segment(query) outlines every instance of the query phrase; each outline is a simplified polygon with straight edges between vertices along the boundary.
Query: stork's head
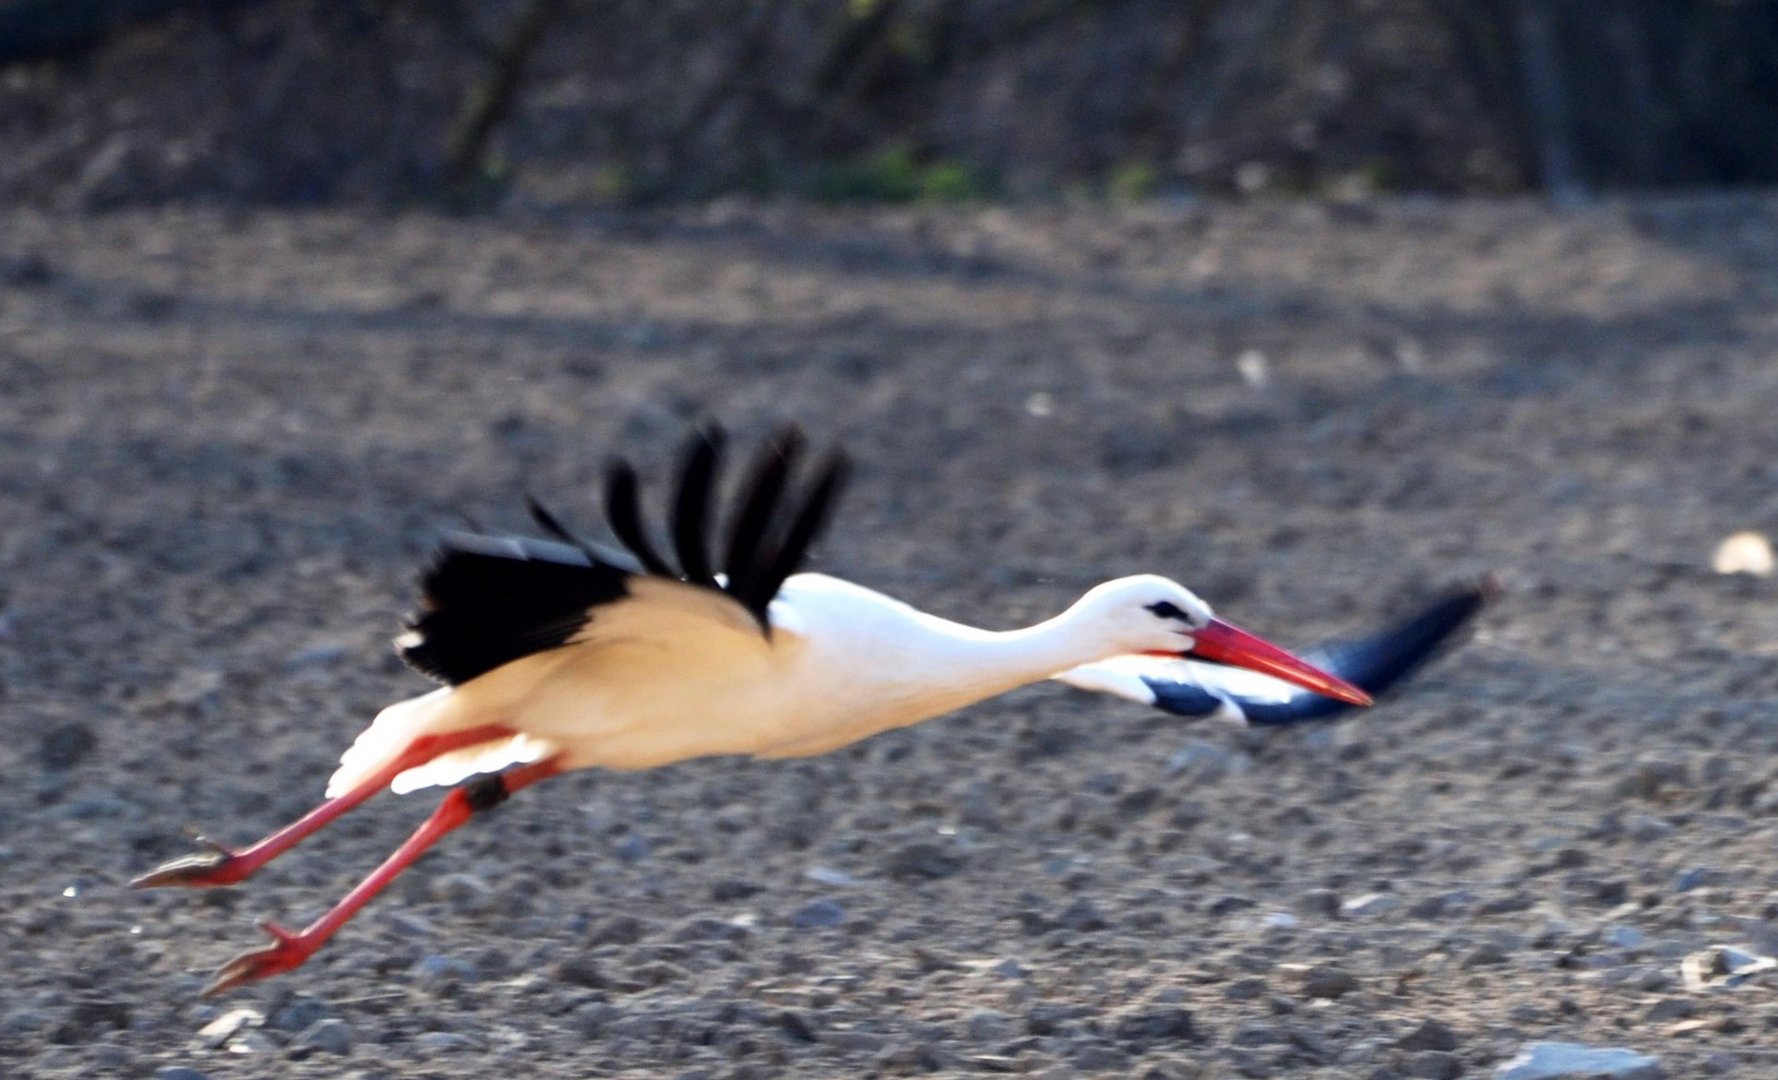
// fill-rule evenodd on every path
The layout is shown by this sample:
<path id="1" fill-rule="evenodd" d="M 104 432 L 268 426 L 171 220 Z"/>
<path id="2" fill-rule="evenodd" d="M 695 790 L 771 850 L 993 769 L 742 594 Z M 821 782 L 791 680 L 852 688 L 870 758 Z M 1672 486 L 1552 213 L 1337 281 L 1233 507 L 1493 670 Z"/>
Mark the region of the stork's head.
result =
<path id="1" fill-rule="evenodd" d="M 1202 660 L 1261 672 L 1332 698 L 1363 707 L 1373 701 L 1367 692 L 1215 616 L 1207 603 L 1178 583 L 1158 575 L 1139 575 L 1113 580 L 1092 589 L 1070 610 L 1096 642 L 1104 642 L 1107 658 L 1116 655 L 1141 654 Z"/>

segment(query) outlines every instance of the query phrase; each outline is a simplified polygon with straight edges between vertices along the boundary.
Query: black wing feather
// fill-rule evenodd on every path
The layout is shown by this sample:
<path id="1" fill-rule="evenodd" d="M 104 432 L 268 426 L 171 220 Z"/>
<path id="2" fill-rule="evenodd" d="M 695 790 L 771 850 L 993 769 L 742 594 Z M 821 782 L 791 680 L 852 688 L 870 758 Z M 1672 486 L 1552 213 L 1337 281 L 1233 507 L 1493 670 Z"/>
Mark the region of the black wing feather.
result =
<path id="1" fill-rule="evenodd" d="M 738 598 L 753 595 L 750 570 L 758 565 L 758 553 L 765 547 L 767 531 L 773 523 L 791 468 L 805 445 L 800 433 L 791 427 L 779 430 L 758 453 L 736 502 L 739 508 L 732 525 L 724 560 L 729 579 L 729 588 Z M 743 605 L 754 607 L 742 598 Z"/>
<path id="2" fill-rule="evenodd" d="M 424 575 L 422 607 L 397 645 L 404 660 L 420 671 L 454 686 L 530 654 L 566 645 L 596 616 L 598 608 L 629 596 L 631 578 L 648 574 L 727 591 L 769 633 L 768 606 L 786 578 L 798 568 L 826 521 L 845 474 L 845 459 L 836 453 L 826 458 L 809 495 L 787 523 L 780 526 L 790 471 L 804 443 L 794 428 L 782 431 L 763 448 L 749 474 L 719 568 L 711 563 L 712 508 L 721 460 L 722 434 L 712 427 L 695 435 L 680 470 L 671 519 L 673 548 L 681 569 L 676 572 L 651 543 L 642 519 L 637 475 L 625 461 L 614 462 L 608 473 L 604 504 L 611 531 L 629 551 L 613 551 L 581 539 L 533 498 L 526 501 L 533 520 L 555 540 L 512 539 L 469 533 L 448 533 L 437 559 Z"/>
<path id="3" fill-rule="evenodd" d="M 762 611 L 780 589 L 785 579 L 797 569 L 805 558 L 808 548 L 826 525 L 833 505 L 843 486 L 849 467 L 844 455 L 832 451 L 823 461 L 812 489 L 775 551 L 762 563 L 759 574 L 751 580 L 748 596 L 738 598 L 749 607 Z"/>
<path id="4" fill-rule="evenodd" d="M 606 513 L 608 523 L 614 534 L 640 561 L 648 573 L 666 577 L 679 577 L 658 554 L 649 541 L 641 521 L 637 479 L 634 469 L 626 462 L 620 460 L 613 463 L 608 474 L 606 488 Z"/>
<path id="5" fill-rule="evenodd" d="M 672 527 L 674 546 L 685 580 L 693 584 L 714 588 L 718 587 L 710 561 L 708 539 L 709 513 L 715 474 L 719 465 L 723 439 L 721 431 L 711 428 L 698 433 L 689 447 L 679 479 L 679 488 L 674 504 Z"/>
<path id="6" fill-rule="evenodd" d="M 423 673 L 455 686 L 519 658 L 566 644 L 587 622 L 594 608 L 626 596 L 628 573 L 618 567 L 598 562 L 576 547 L 547 541 L 498 538 L 458 532 L 447 536 L 437 560 L 423 576 L 422 611 L 407 623 L 409 633 L 397 642 L 402 659 Z"/>
<path id="7" fill-rule="evenodd" d="M 711 434 L 695 434 L 680 472 L 671 524 L 679 571 L 671 569 L 651 545 L 641 521 L 635 472 L 621 462 L 614 466 L 608 480 L 607 511 L 613 531 L 650 573 L 724 591 L 751 613 L 764 631 L 770 633 L 768 607 L 787 577 L 798 569 L 827 520 L 847 471 L 844 456 L 834 453 L 825 458 L 809 495 L 784 523 L 787 508 L 784 494 L 806 441 L 794 428 L 784 428 L 768 441 L 755 459 L 736 504 L 720 568 L 710 565 L 707 533 L 712 515 L 710 509 L 720 457 L 720 443 Z"/>

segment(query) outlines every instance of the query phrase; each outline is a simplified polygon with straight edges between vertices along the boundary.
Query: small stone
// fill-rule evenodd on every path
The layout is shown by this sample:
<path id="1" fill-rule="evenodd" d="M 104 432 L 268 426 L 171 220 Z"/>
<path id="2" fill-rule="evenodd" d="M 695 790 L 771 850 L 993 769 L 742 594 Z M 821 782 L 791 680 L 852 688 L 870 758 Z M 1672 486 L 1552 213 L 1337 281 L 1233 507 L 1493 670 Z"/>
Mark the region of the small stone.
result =
<path id="1" fill-rule="evenodd" d="M 1436 1019 L 1427 1018 L 1412 1032 L 1400 1039 L 1396 1045 L 1401 1049 L 1413 1051 L 1425 1050 L 1450 1052 L 1459 1048 L 1459 1041 L 1452 1029 Z"/>
<path id="2" fill-rule="evenodd" d="M 1457 1080 L 1464 1073 L 1464 1066 L 1460 1058 L 1446 1051 L 1426 1050 L 1410 1056 L 1406 1064 L 1407 1076 L 1429 1080 Z"/>
<path id="3" fill-rule="evenodd" d="M 1603 936 L 1603 940 L 1612 947 L 1625 950 L 1636 950 L 1645 946 L 1648 940 L 1647 935 L 1632 926 L 1617 924 L 1608 928 Z"/>
<path id="4" fill-rule="evenodd" d="M 1674 825 L 1662 818 L 1646 814 L 1633 814 L 1625 822 L 1626 835 L 1633 841 L 1639 843 L 1651 843 L 1669 838 L 1677 831 Z"/>
<path id="5" fill-rule="evenodd" d="M 1594 1080 L 1657 1080 L 1662 1075 L 1659 1059 L 1624 1048 L 1597 1048 L 1582 1044 L 1555 1042 L 1537 1042 L 1524 1047 L 1516 1056 L 1499 1066 L 1494 1080 L 1561 1080 L 1567 1078 Z"/>
<path id="6" fill-rule="evenodd" d="M 803 905 L 790 915 L 790 925 L 799 929 L 813 929 L 833 927 L 841 924 L 846 916 L 845 908 L 839 903 L 831 899 L 822 898 L 811 901 Z"/>
<path id="7" fill-rule="evenodd" d="M 1122 1040 L 1146 1045 L 1163 1042 L 1196 1042 L 1199 1038 L 1191 1012 L 1176 1005 L 1157 1005 L 1125 1015 L 1118 1023 L 1117 1035 Z"/>
<path id="8" fill-rule="evenodd" d="M 40 287 L 54 282 L 59 275 L 54 265 L 40 252 L 28 252 L 21 256 L 0 260 L 0 283 L 23 287 Z"/>
<path id="9" fill-rule="evenodd" d="M 713 884 L 710 891 L 711 899 L 719 903 L 743 900 L 763 892 L 763 887 L 754 882 L 742 879 L 722 879 Z"/>
<path id="10" fill-rule="evenodd" d="M 349 1054 L 352 1048 L 351 1030 L 346 1022 L 336 1017 L 317 1021 L 299 1033 L 291 1042 L 289 1050 L 293 1056 L 303 1056 L 308 1053 L 317 1052 L 344 1056 Z"/>
<path id="11" fill-rule="evenodd" d="M 1089 898 L 1081 897 L 1072 902 L 1058 917 L 1058 924 L 1064 928 L 1080 933 L 1092 933 L 1108 929 L 1110 924 L 1097 906 Z"/>
<path id="12" fill-rule="evenodd" d="M 445 1031 L 429 1031 L 415 1037 L 414 1043 L 417 1048 L 430 1054 L 442 1054 L 474 1049 L 479 1045 L 475 1040 L 461 1033 Z"/>
<path id="13" fill-rule="evenodd" d="M 1342 900 L 1338 892 L 1328 889 L 1315 889 L 1307 892 L 1298 900 L 1297 908 L 1304 916 L 1333 917 L 1341 914 Z"/>
<path id="14" fill-rule="evenodd" d="M 1322 965 L 1310 969 L 1303 978 L 1302 991 L 1306 997 L 1317 999 L 1336 999 L 1359 988 L 1359 980 L 1345 969 L 1329 965 Z"/>
<path id="15" fill-rule="evenodd" d="M 264 1019 L 262 1014 L 253 1009 L 239 1008 L 223 1013 L 197 1031 L 198 1044 L 209 1049 L 219 1048 L 244 1029 L 260 1024 Z"/>
<path id="16" fill-rule="evenodd" d="M 838 869 L 819 865 L 807 867 L 804 873 L 805 877 L 820 884 L 835 887 L 853 887 L 861 884 L 859 879 Z"/>
<path id="17" fill-rule="evenodd" d="M 479 981 L 480 973 L 474 964 L 456 957 L 444 954 L 431 954 L 416 962 L 409 972 L 409 978 L 416 985 L 430 993 L 448 989 L 460 983 L 471 983 Z"/>
<path id="18" fill-rule="evenodd" d="M 609 945 L 632 945 L 640 941 L 648 934 L 649 926 L 645 921 L 631 914 L 617 914 L 603 920 L 589 932 L 589 943 L 594 946 Z"/>
<path id="19" fill-rule="evenodd" d="M 98 740 L 92 729 L 83 723 L 71 722 L 58 725 L 43 733 L 39 740 L 37 757 L 40 764 L 48 770 L 65 770 L 71 768 L 83 761 L 97 748 Z"/>
<path id="20" fill-rule="evenodd" d="M 266 1022 L 267 1027 L 293 1034 L 304 1030 L 320 1020 L 333 1017 L 336 1011 L 325 1001 L 298 993 L 272 1012 Z"/>
<path id="21" fill-rule="evenodd" d="M 1010 1037 L 1012 1020 L 1007 1015 L 996 1010 L 982 1009 L 971 1013 L 966 1020 L 966 1027 L 970 1039 L 977 1043 L 991 1043 L 1000 1042 Z"/>
<path id="22" fill-rule="evenodd" d="M 228 1042 L 227 1049 L 230 1053 L 241 1055 L 268 1054 L 275 1052 L 278 1048 L 278 1044 L 262 1031 L 255 1029 L 249 1029 L 241 1032 Z"/>
<path id="23" fill-rule="evenodd" d="M 1127 1055 L 1113 1047 L 1098 1042 L 1089 1042 L 1077 1048 L 1072 1055 L 1072 1064 L 1078 1071 L 1094 1073 L 1122 1072 L 1128 1069 L 1130 1063 Z"/>
<path id="24" fill-rule="evenodd" d="M 647 857 L 651 852 L 651 845 L 645 836 L 638 833 L 630 833 L 615 845 L 614 852 L 622 860 L 628 862 L 637 862 Z"/>
<path id="25" fill-rule="evenodd" d="M 1778 969 L 1778 959 L 1749 952 L 1742 949 L 1718 945 L 1687 955 L 1681 962 L 1681 974 L 1687 989 L 1696 992 L 1708 989 L 1737 986 L 1751 978 Z"/>
<path id="26" fill-rule="evenodd" d="M 1344 901 L 1340 906 L 1341 915 L 1348 918 L 1362 918 L 1375 917 L 1393 912 L 1401 907 L 1401 901 L 1398 897 L 1388 893 L 1372 893 Z"/>
<path id="27" fill-rule="evenodd" d="M 1667 998 L 1654 1002 L 1645 1013 L 1645 1019 L 1650 1022 L 1659 1022 L 1686 1019 L 1692 1016 L 1697 1009 L 1691 1000 L 1682 998 Z"/>
<path id="28" fill-rule="evenodd" d="M 158 1068 L 153 1075 L 154 1080 L 209 1080 L 208 1074 L 196 1069 L 185 1066 L 170 1065 Z"/>
<path id="29" fill-rule="evenodd" d="M 1269 990 L 1268 984 L 1263 978 L 1249 977 L 1230 983 L 1224 990 L 1224 997 L 1233 1001 L 1246 1001 L 1257 1000 L 1265 996 Z"/>
<path id="30" fill-rule="evenodd" d="M 1505 949 L 1498 943 L 1490 941 L 1481 943 L 1464 959 L 1464 966 L 1470 968 L 1499 965 L 1508 962 L 1509 956 Z"/>
<path id="31" fill-rule="evenodd" d="M 962 868 L 961 860 L 949 849 L 936 843 L 922 841 L 908 844 L 894 852 L 886 861 L 885 868 L 890 876 L 899 880 L 920 879 L 936 880 L 951 877 Z"/>
<path id="32" fill-rule="evenodd" d="M 1718 883 L 1720 875 L 1709 867 L 1694 867 L 1684 871 L 1677 876 L 1672 887 L 1675 892 L 1686 892 Z"/>
<path id="33" fill-rule="evenodd" d="M 464 913 L 474 913 L 485 910 L 493 900 L 494 891 L 488 883 L 473 874 L 462 872 L 456 872 L 440 876 L 433 881 L 430 890 L 432 898 L 449 904 L 454 910 Z"/>
<path id="34" fill-rule="evenodd" d="M 562 961 L 555 967 L 555 975 L 562 983 L 589 989 L 603 989 L 608 987 L 609 983 L 602 972 L 590 957 L 582 956 L 573 956 Z"/>
<path id="35" fill-rule="evenodd" d="M 1712 569 L 1718 574 L 1745 574 L 1755 576 L 1770 576 L 1778 565 L 1771 543 L 1764 534 L 1753 530 L 1742 530 L 1729 535 L 1720 542 L 1712 557 Z"/>
<path id="36" fill-rule="evenodd" d="M 776 1016 L 775 1024 L 794 1041 L 806 1043 L 813 1043 L 819 1040 L 813 1025 L 802 1013 L 792 1010 L 784 1010 Z"/>
<path id="37" fill-rule="evenodd" d="M 1229 1042 L 1231 1046 L 1250 1048 L 1280 1044 L 1286 1042 L 1287 1036 L 1284 1030 L 1276 1026 L 1258 1021 L 1247 1021 L 1240 1024 L 1230 1035 Z"/>

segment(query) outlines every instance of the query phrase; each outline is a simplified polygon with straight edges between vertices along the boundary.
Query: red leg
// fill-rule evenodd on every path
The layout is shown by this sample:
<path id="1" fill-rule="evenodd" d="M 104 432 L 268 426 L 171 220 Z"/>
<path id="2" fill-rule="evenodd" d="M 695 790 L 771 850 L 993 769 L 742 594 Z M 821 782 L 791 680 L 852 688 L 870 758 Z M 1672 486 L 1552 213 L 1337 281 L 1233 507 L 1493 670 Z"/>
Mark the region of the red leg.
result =
<path id="1" fill-rule="evenodd" d="M 484 725 L 464 730 L 419 737 L 394 760 L 343 795 L 324 802 L 298 820 L 238 852 L 201 836 L 199 842 L 210 849 L 209 853 L 180 857 L 131 882 L 133 888 L 172 886 L 203 887 L 235 884 L 249 877 L 274 858 L 387 787 L 397 775 L 448 752 L 513 735 L 513 730 L 500 725 Z"/>
<path id="2" fill-rule="evenodd" d="M 452 790 L 429 819 L 382 864 L 319 919 L 298 933 L 269 922 L 259 924 L 274 940 L 273 946 L 241 954 L 223 966 L 203 992 L 208 997 L 247 983 L 299 967 L 365 905 L 438 840 L 468 820 L 475 812 L 495 805 L 511 793 L 558 772 L 557 759 L 547 759 L 475 781 Z"/>

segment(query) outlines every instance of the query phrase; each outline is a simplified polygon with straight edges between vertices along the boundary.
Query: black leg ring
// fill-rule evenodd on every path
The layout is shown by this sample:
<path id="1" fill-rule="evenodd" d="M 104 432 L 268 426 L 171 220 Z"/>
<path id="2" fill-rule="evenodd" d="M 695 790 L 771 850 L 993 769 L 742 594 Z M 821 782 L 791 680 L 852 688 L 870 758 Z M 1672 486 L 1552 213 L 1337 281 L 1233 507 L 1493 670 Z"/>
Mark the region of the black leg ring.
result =
<path id="1" fill-rule="evenodd" d="M 469 808 L 472 813 L 479 813 L 493 808 L 504 802 L 510 795 L 502 776 L 497 773 L 478 777 L 465 783 L 462 788 Z"/>

